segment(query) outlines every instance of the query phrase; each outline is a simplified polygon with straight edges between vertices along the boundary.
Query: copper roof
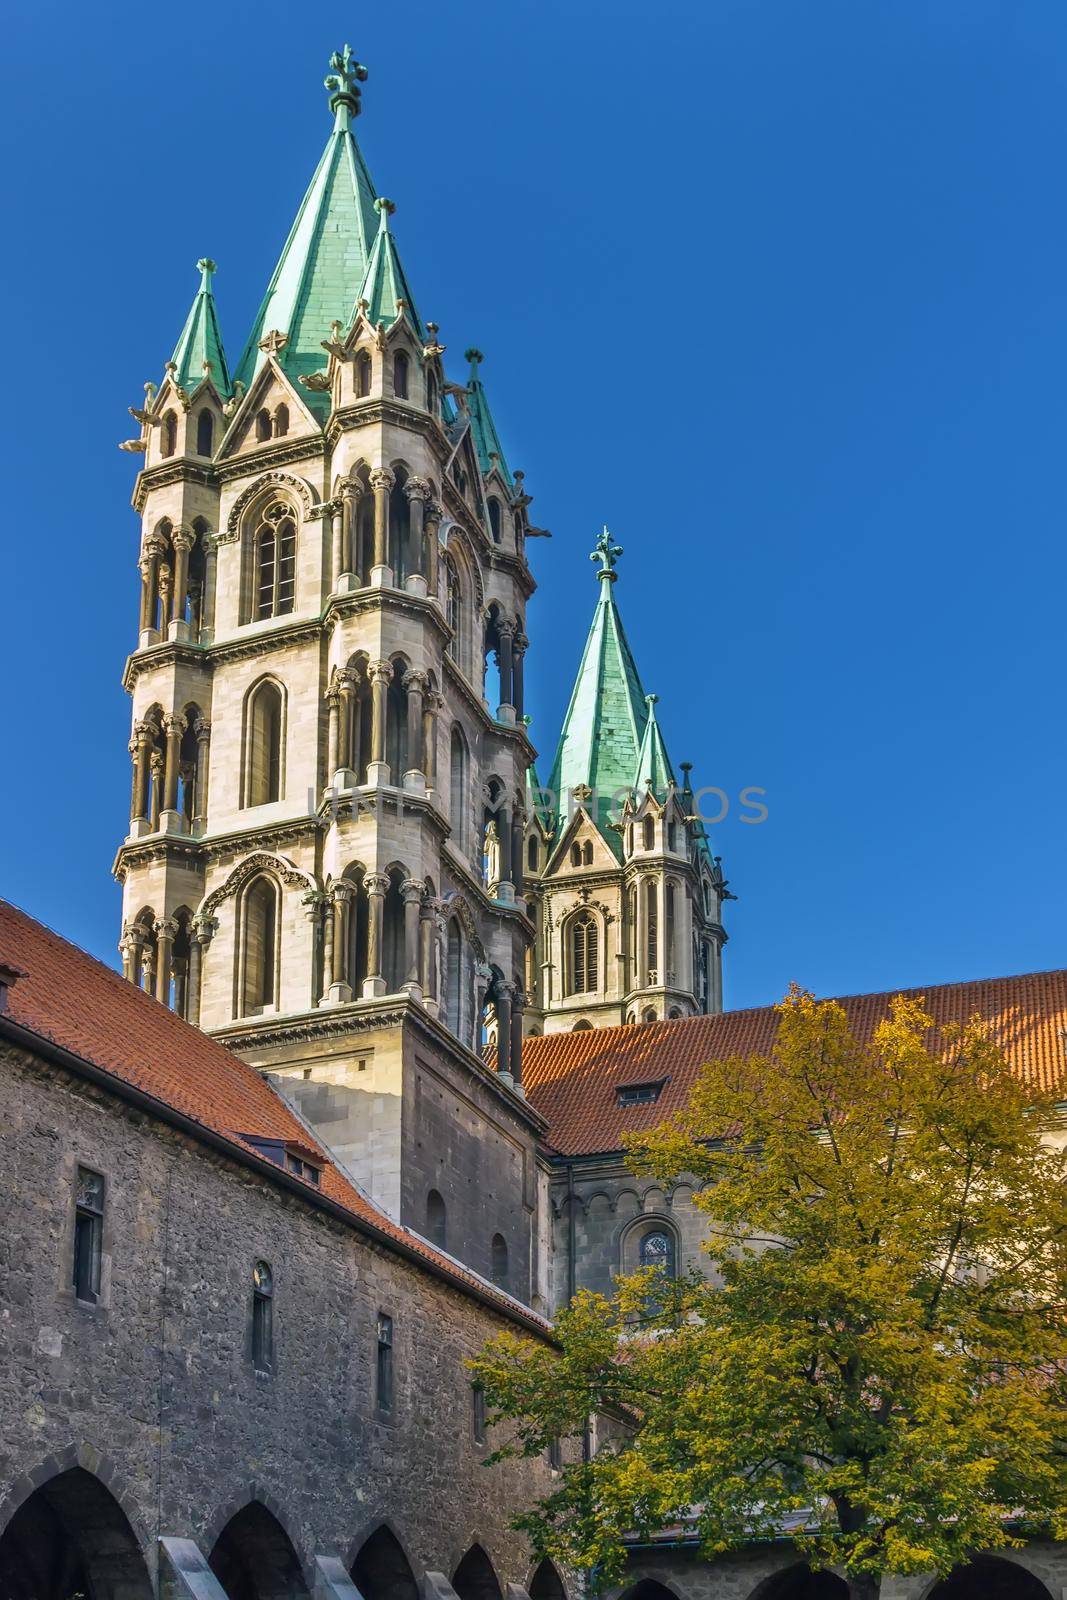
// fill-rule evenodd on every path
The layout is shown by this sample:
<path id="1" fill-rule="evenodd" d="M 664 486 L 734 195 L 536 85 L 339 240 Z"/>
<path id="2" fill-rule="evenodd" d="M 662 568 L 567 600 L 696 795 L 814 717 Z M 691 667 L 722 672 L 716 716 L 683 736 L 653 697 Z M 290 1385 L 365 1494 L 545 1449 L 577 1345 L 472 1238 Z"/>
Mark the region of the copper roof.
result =
<path id="1" fill-rule="evenodd" d="M 159 1103 L 233 1145 L 236 1151 L 260 1164 L 266 1180 L 278 1181 L 279 1168 L 249 1141 L 256 1139 L 280 1141 L 304 1147 L 323 1166 L 319 1185 L 295 1181 L 313 1203 L 320 1194 L 388 1244 L 398 1244 L 453 1280 L 457 1286 L 494 1302 L 504 1314 L 519 1315 L 524 1322 L 547 1326 L 541 1318 L 388 1217 L 358 1191 L 258 1071 L 110 969 L 6 901 L 0 900 L 0 964 L 18 968 L 20 974 L 8 989 L 0 1022 L 11 1022 Z"/>
<path id="2" fill-rule="evenodd" d="M 550 1147 L 564 1157 L 618 1151 L 625 1133 L 651 1129 L 684 1107 L 701 1065 L 712 1060 L 771 1051 L 779 1018 L 774 1006 L 645 1024 L 553 1034 L 523 1041 L 523 1083 L 532 1104 L 548 1120 Z M 1067 1064 L 1067 970 L 1055 971 L 838 998 L 858 1039 L 869 1040 L 896 992 L 923 998 L 934 1023 L 965 1022 L 976 1016 L 987 1024 L 1017 1075 L 1044 1091 L 1056 1087 Z M 618 1090 L 667 1079 L 654 1102 L 620 1106 Z"/>

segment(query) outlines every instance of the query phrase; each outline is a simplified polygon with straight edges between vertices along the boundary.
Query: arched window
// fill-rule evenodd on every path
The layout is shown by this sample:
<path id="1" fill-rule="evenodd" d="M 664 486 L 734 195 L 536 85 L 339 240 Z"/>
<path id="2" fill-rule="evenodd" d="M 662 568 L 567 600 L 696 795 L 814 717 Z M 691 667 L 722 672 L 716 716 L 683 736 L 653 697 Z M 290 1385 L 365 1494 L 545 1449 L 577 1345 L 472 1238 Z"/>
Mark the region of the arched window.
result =
<path id="1" fill-rule="evenodd" d="M 454 916 L 449 924 L 447 946 L 446 1019 L 448 1026 L 457 1037 L 462 1037 L 462 1006 L 464 954 L 462 936 L 458 919 Z"/>
<path id="2" fill-rule="evenodd" d="M 252 1360 L 257 1370 L 268 1372 L 273 1369 L 273 1278 L 270 1266 L 264 1261 L 257 1261 L 253 1269 L 252 1331 Z"/>
<path id="3" fill-rule="evenodd" d="M 647 1008 L 642 1014 L 641 1020 L 643 1024 L 653 1023 L 657 1020 L 655 1010 L 651 1008 Z"/>
<path id="4" fill-rule="evenodd" d="M 170 457 L 174 455 L 177 449 L 177 416 L 172 410 L 168 410 L 163 416 L 161 430 L 161 456 Z"/>
<path id="5" fill-rule="evenodd" d="M 464 738 L 457 724 L 453 724 L 450 740 L 450 818 L 453 840 L 460 851 L 465 853 L 467 846 L 467 752 Z"/>
<path id="6" fill-rule="evenodd" d="M 241 938 L 239 947 L 241 1016 L 257 1015 L 276 1005 L 276 983 L 278 948 L 278 889 L 273 880 L 265 875 L 259 875 L 247 888 L 242 898 Z"/>
<path id="7" fill-rule="evenodd" d="M 253 806 L 271 803 L 281 798 L 282 782 L 282 759 L 284 706 L 281 688 L 272 680 L 266 679 L 259 684 L 249 699 L 246 713 L 245 806 Z"/>
<path id="8" fill-rule="evenodd" d="M 426 406 L 431 415 L 437 416 L 439 411 L 437 378 L 433 372 L 427 372 L 426 381 Z"/>
<path id="9" fill-rule="evenodd" d="M 502 537 L 501 508 L 499 500 L 495 496 L 488 498 L 488 510 L 491 534 L 495 543 L 501 543 Z"/>
<path id="10" fill-rule="evenodd" d="M 491 1280 L 497 1287 L 505 1290 L 509 1289 L 509 1269 L 508 1246 L 502 1234 L 494 1233 L 491 1244 L 491 1267 L 490 1274 Z"/>
<path id="11" fill-rule="evenodd" d="M 583 866 L 589 866 L 593 864 L 593 845 L 591 840 L 586 840 L 582 846 L 582 850 L 581 861 Z"/>
<path id="12" fill-rule="evenodd" d="M 645 883 L 647 940 L 646 949 L 647 981 L 652 984 L 658 981 L 657 971 L 658 965 L 658 903 L 657 884 L 653 878 L 648 878 Z"/>
<path id="13" fill-rule="evenodd" d="M 275 437 L 285 437 L 289 429 L 289 411 L 286 403 L 280 403 L 275 411 L 273 432 Z"/>
<path id="14" fill-rule="evenodd" d="M 662 1227 L 656 1227 L 644 1233 L 641 1238 L 638 1251 L 639 1262 L 641 1269 L 654 1268 L 669 1277 L 675 1276 L 675 1244 L 673 1235 Z"/>
<path id="15" fill-rule="evenodd" d="M 255 563 L 255 616 L 257 620 L 292 613 L 295 603 L 295 557 L 296 527 L 292 512 L 284 502 L 278 501 L 268 506 L 254 537 Z"/>
<path id="16" fill-rule="evenodd" d="M 652 816 L 647 814 L 643 821 L 643 848 L 647 850 L 653 850 L 655 843 L 655 839 L 654 822 Z"/>
<path id="17" fill-rule="evenodd" d="M 571 1031 L 592 1031 L 593 1025 L 588 1019 L 582 1019 L 575 1023 Z"/>
<path id="18" fill-rule="evenodd" d="M 579 844 L 576 840 L 571 847 L 570 855 L 572 867 L 578 868 L 581 864 L 581 849 Z"/>
<path id="19" fill-rule="evenodd" d="M 447 652 L 458 665 L 461 661 L 461 646 L 462 630 L 464 625 L 461 584 L 452 558 L 446 554 L 445 559 L 446 593 L 446 617 L 451 633 Z"/>
<path id="20" fill-rule="evenodd" d="M 356 362 L 356 398 L 368 398 L 371 392 L 372 364 L 370 356 L 365 350 L 358 355 Z"/>
<path id="21" fill-rule="evenodd" d="M 426 1208 L 426 1237 L 434 1244 L 442 1249 L 446 1248 L 447 1224 L 445 1201 L 437 1189 L 431 1189 L 427 1197 Z"/>
<path id="22" fill-rule="evenodd" d="M 408 399 L 409 395 L 409 357 L 404 351 L 398 351 L 394 357 L 393 364 L 393 390 L 395 398 Z"/>
<path id="23" fill-rule="evenodd" d="M 669 983 L 674 980 L 675 958 L 675 888 L 674 882 L 668 882 L 665 893 L 665 981 Z"/>
<path id="24" fill-rule="evenodd" d="M 594 992 L 598 986 L 598 924 L 591 911 L 585 910 L 574 915 L 568 926 L 568 947 L 570 970 L 570 992 L 575 994 Z"/>
<path id="25" fill-rule="evenodd" d="M 676 820 L 672 819 L 668 825 L 668 849 L 673 852 L 678 851 L 678 828 Z"/>
<path id="26" fill-rule="evenodd" d="M 626 853 L 628 856 L 633 854 L 634 846 L 634 832 L 633 823 L 627 825 L 626 838 Z"/>
<path id="27" fill-rule="evenodd" d="M 270 440 L 271 435 L 271 420 L 269 411 L 265 408 L 261 408 L 257 414 L 255 426 L 256 438 L 260 441 Z"/>
<path id="28" fill-rule="evenodd" d="M 205 407 L 199 412 L 197 420 L 197 454 L 208 457 L 213 454 L 214 426 L 214 419 L 210 410 Z"/>
<path id="29" fill-rule="evenodd" d="M 528 840 L 527 847 L 527 869 L 531 872 L 536 872 L 539 867 L 539 850 L 537 836 L 531 835 Z"/>

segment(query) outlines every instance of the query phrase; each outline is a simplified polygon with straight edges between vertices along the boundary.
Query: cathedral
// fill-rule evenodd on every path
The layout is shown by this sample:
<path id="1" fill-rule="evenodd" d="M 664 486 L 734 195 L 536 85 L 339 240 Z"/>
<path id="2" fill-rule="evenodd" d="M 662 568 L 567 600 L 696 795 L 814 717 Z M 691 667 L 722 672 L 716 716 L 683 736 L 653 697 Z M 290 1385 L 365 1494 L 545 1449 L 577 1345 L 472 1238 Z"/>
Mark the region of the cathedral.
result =
<path id="1" fill-rule="evenodd" d="M 538 649 L 526 630 L 535 526 L 524 475 L 509 465 L 473 346 L 458 367 L 420 306 L 398 245 L 397 207 L 377 191 L 355 133 L 366 73 L 346 45 L 328 64 L 329 133 L 235 365 L 227 357 L 208 257 L 172 355 L 133 413 L 140 602 L 123 679 L 132 703 L 131 803 L 113 868 L 122 890 L 121 977 L 0 901 L 0 1038 L 7 1243 L 0 1248 L 13 1314 L 0 1320 L 0 1600 L 578 1600 L 582 1577 L 532 1560 L 514 1519 L 549 1488 L 575 1444 L 484 1472 L 487 1423 L 465 1364 L 501 1328 L 548 1341 L 553 1313 L 582 1286 L 609 1291 L 615 1274 L 651 1263 L 672 1274 L 705 1264 L 703 1219 L 684 1174 L 668 1189 L 628 1173 L 622 1139 L 680 1109 L 704 1060 L 773 1044 L 775 1011 L 723 1012 L 726 885 L 686 762 L 675 768 L 628 642 L 617 597 L 622 550 L 606 528 L 591 550 L 590 625 L 546 783 L 539 777 L 523 695 Z M 838 1593 L 801 1570 L 786 1541 L 705 1564 L 680 1535 L 659 1549 L 635 1548 L 632 1600 L 813 1600 Z M 982 1014 L 1023 1075 L 1046 1084 L 1058 1073 L 1067 1022 L 1067 972 L 924 990 L 939 1024 Z M 1007 1560 L 1004 1593 L 1045 1600 L 1067 1582 L 1064 1551 L 1037 1543 Z M 889 997 L 846 1001 L 857 1031 L 872 1031 Z M 930 1588 L 907 1580 L 895 1600 L 925 1600 Z"/>

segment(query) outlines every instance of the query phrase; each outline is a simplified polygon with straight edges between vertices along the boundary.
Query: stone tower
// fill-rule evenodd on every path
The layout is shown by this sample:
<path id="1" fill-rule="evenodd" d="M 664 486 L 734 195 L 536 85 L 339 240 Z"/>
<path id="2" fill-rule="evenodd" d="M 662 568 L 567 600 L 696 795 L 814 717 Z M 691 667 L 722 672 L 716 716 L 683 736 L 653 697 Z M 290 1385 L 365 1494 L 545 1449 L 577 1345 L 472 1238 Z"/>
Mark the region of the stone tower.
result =
<path id="1" fill-rule="evenodd" d="M 538 928 L 528 974 L 528 1032 L 551 1032 L 719 1012 L 722 1008 L 722 902 L 731 897 L 696 810 L 687 763 L 678 786 L 656 717 L 657 696 L 644 693 L 614 597 L 617 557 L 623 553 L 604 530 L 591 557 L 597 564 L 599 597 L 546 789 L 530 774 L 531 805 L 526 842 L 530 900 Z"/>
<path id="2" fill-rule="evenodd" d="M 533 758 L 521 709 L 525 606 L 534 588 L 525 553 L 528 496 L 507 466 L 479 374 L 480 353 L 470 350 L 467 382 L 448 382 L 436 323 L 422 321 L 392 233 L 393 203 L 377 196 L 353 130 L 365 71 L 344 47 L 326 80 L 333 126 L 234 372 L 227 365 L 206 258 L 194 304 L 159 389 L 147 384 L 139 437 L 123 447 L 144 454 L 133 500 L 142 520 L 140 626 L 124 679 L 133 701 L 133 789 L 129 830 L 115 864 L 123 889 L 122 953 L 126 975 L 276 1077 L 359 1183 L 388 1211 L 526 1298 L 537 1295 L 534 1139 L 541 1125 L 521 1094 L 524 975 L 534 931 L 521 890 L 525 773 Z M 481 1060 L 487 1028 L 496 1037 L 496 1073 Z"/>

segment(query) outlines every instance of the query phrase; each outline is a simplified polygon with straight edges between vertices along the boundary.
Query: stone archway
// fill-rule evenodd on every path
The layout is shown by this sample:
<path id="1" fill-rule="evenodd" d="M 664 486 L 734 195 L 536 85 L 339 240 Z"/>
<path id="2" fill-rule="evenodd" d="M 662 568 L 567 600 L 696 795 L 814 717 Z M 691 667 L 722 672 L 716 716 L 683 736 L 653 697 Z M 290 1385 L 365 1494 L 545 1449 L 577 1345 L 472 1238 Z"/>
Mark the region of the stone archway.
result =
<path id="1" fill-rule="evenodd" d="M 566 1591 L 557 1569 L 551 1560 L 546 1557 L 539 1564 L 533 1574 L 528 1585 L 529 1600 L 566 1600 Z"/>
<path id="2" fill-rule="evenodd" d="M 481 1545 L 473 1544 L 459 1562 L 452 1579 L 452 1585 L 460 1600 L 502 1600 L 501 1588 L 491 1561 Z"/>
<path id="3" fill-rule="evenodd" d="M 222 1529 L 209 1555 L 209 1564 L 229 1600 L 310 1600 L 296 1552 L 282 1525 L 267 1507 L 258 1501 L 252 1501 L 232 1516 Z"/>
<path id="4" fill-rule="evenodd" d="M 1038 1578 L 1017 1562 L 985 1555 L 961 1567 L 930 1589 L 928 1600 L 1053 1600 L 1050 1591 Z"/>
<path id="5" fill-rule="evenodd" d="M 826 1570 L 813 1570 L 805 1563 L 797 1563 L 773 1575 L 762 1583 L 752 1596 L 752 1600 L 849 1600 L 849 1586 L 842 1578 Z"/>
<path id="6" fill-rule="evenodd" d="M 381 1525 L 364 1541 L 352 1565 L 351 1574 L 354 1583 L 364 1600 L 419 1600 L 419 1590 L 411 1566 L 399 1541 L 387 1526 Z"/>
<path id="7" fill-rule="evenodd" d="M 120 1504 L 100 1480 L 82 1467 L 73 1467 L 46 1480 L 20 1504 L 0 1537 L 0 1600 L 74 1600 L 80 1596 L 92 1596 L 92 1600 L 151 1600 L 154 1593 L 140 1545 Z"/>

